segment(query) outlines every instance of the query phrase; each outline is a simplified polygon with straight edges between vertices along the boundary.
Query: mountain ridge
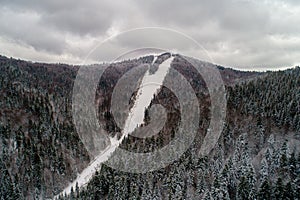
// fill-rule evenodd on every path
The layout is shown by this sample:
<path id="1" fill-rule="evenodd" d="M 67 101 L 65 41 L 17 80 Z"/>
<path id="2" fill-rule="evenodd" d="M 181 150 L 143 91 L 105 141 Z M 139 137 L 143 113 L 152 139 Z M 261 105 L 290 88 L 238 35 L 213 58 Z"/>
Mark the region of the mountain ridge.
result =
<path id="1" fill-rule="evenodd" d="M 299 195 L 294 191 L 299 191 L 299 160 L 299 156 L 300 106 L 300 77 L 300 68 L 274 72 L 239 72 L 230 69 L 219 67 L 220 72 L 226 87 L 228 105 L 226 123 L 220 139 L 216 147 L 208 158 L 196 158 L 193 152 L 198 150 L 209 123 L 210 112 L 209 107 L 210 103 L 209 96 L 205 93 L 207 89 L 201 75 L 197 74 L 190 65 L 179 60 L 171 66 L 181 73 L 189 81 L 197 96 L 203 116 L 200 121 L 201 127 L 194 144 L 180 159 L 164 169 L 143 175 L 137 175 L 119 172 L 108 167 L 103 167 L 83 191 L 78 191 L 75 187 L 72 195 L 87 199 L 91 198 L 114 199 L 118 193 L 121 199 L 131 198 L 135 199 L 156 196 L 163 198 L 187 197 L 188 194 L 196 196 L 212 196 L 216 198 L 217 191 L 221 191 L 231 199 L 249 196 L 255 191 L 255 195 L 261 195 L 263 183 L 274 190 L 275 196 L 278 179 L 282 178 L 284 187 L 291 187 L 292 194 Z M 90 160 L 89 155 L 77 134 L 72 121 L 71 103 L 72 86 L 79 66 L 71 66 L 63 64 L 53 64 L 35 63 L 12 59 L 0 56 L 0 149 L 1 182 L 0 196 L 6 199 L 28 199 L 52 197 L 56 195 L 87 166 Z M 147 57 L 110 64 L 100 80 L 96 96 L 99 101 L 99 120 L 108 132 L 113 135 L 119 131 L 110 111 L 111 94 L 114 87 L 123 74 L 142 63 L 150 63 Z M 154 100 L 153 104 L 159 103 L 166 107 L 169 112 L 166 128 L 159 134 L 150 140 L 139 140 L 129 137 L 120 147 L 137 152 L 145 152 L 153 150 L 153 141 L 157 148 L 166 145 L 172 138 L 172 132 L 179 118 L 178 103 L 175 97 L 167 88 L 163 88 Z M 232 180 L 219 173 L 225 170 L 237 173 Z M 265 164 L 266 162 L 268 166 L 268 176 L 260 172 Z M 291 169 L 287 163 L 291 162 L 296 157 L 295 169 Z M 246 179 L 247 175 L 256 179 L 257 183 L 253 185 L 250 179 Z M 141 184 L 137 186 L 132 185 L 131 179 Z M 205 165 L 212 165 L 204 170 Z M 241 188 L 244 183 L 248 188 Z M 249 160 L 243 160 L 243 156 Z M 235 169 L 229 170 L 231 166 Z M 272 158 L 268 158 L 269 153 Z M 242 173 L 244 169 L 246 174 Z"/>

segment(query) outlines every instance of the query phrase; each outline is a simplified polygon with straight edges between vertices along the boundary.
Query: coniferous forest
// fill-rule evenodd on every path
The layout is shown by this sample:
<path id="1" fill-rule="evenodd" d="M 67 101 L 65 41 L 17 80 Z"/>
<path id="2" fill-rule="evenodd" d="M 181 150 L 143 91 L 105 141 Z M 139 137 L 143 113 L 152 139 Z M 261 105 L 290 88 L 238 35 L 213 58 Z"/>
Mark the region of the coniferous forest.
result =
<path id="1" fill-rule="evenodd" d="M 104 164 L 84 188 L 73 187 L 70 195 L 60 195 L 58 199 L 133 199 L 235 199 L 239 200 L 256 199 L 300 199 L 300 67 L 295 67 L 287 70 L 260 72 L 243 72 L 220 66 L 218 68 L 225 84 L 227 103 L 226 119 L 222 133 L 216 145 L 209 155 L 202 157 L 198 156 L 202 140 L 207 133 L 210 116 L 210 99 L 206 85 L 201 75 L 197 74 L 189 63 L 177 56 L 171 66 L 181 73 L 189 82 L 196 94 L 200 107 L 201 114 L 198 131 L 194 142 L 182 156 L 165 168 L 145 173 L 128 173 L 113 169 Z M 72 117 L 72 89 L 79 66 L 60 64 L 36 63 L 0 56 L 0 199 L 6 200 L 25 199 L 50 199 L 59 194 L 89 163 L 92 159 L 76 132 Z M 164 105 L 168 112 L 168 119 L 163 129 L 157 135 L 144 139 L 129 137 L 124 140 L 120 147 L 135 152 L 150 152 L 167 144 L 174 136 L 180 117 L 177 98 L 164 86 L 151 103 Z M 97 96 L 99 104 L 98 111 L 99 120 L 108 132 L 113 135 L 120 131 L 116 124 L 110 111 L 111 96 L 114 87 L 123 74 L 142 63 L 151 63 L 154 57 L 148 56 L 142 58 L 124 61 L 110 65 L 99 81 Z M 150 120 L 146 109 L 144 118 Z"/>

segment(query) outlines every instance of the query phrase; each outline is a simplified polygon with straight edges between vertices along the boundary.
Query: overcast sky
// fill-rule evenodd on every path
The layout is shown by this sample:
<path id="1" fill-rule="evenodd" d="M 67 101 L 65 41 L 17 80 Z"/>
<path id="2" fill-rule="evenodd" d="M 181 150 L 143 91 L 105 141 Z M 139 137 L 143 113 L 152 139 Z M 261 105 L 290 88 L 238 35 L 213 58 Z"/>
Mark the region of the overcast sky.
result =
<path id="1" fill-rule="evenodd" d="M 276 69 L 290 67 L 300 64 L 300 0 L 294 0 L 200 0 L 187 0 L 183 1 L 175 0 L 145 1 L 123 0 L 119 1 L 93 0 L 82 1 L 76 0 L 51 0 L 47 1 L 31 0 L 0 0 L 0 54 L 10 57 L 14 57 L 33 61 L 54 62 L 60 62 L 78 64 L 82 63 L 88 52 L 105 39 L 111 36 L 133 28 L 146 27 L 160 27 L 176 30 L 192 37 L 205 48 L 215 63 L 241 69 Z M 131 49 L 137 41 L 137 37 L 128 37 L 127 41 L 122 43 L 122 48 L 127 45 L 127 50 Z M 95 58 L 93 58 L 95 62 L 100 62 Z M 181 42 L 182 47 L 186 46 Z"/>

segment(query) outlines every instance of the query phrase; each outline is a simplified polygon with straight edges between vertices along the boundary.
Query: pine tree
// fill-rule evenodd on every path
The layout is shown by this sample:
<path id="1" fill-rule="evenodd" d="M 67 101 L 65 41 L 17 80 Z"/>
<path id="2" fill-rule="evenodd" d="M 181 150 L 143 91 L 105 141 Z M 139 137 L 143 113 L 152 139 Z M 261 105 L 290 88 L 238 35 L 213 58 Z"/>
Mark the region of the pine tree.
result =
<path id="1" fill-rule="evenodd" d="M 148 181 L 146 179 L 146 181 L 142 188 L 143 189 L 142 192 L 141 196 L 141 200 L 151 200 L 152 198 L 152 193 L 150 188 L 149 185 Z"/>
<path id="2" fill-rule="evenodd" d="M 78 183 L 77 181 L 75 188 L 75 193 L 76 199 L 80 199 L 80 189 L 79 188 Z"/>
<path id="3" fill-rule="evenodd" d="M 171 190 L 171 199 L 179 199 L 183 198 L 183 192 L 184 182 L 182 174 L 183 174 L 184 170 L 184 166 L 185 165 L 181 164 L 177 167 L 175 167 L 172 177 Z"/>
<path id="4" fill-rule="evenodd" d="M 257 199 L 260 200 L 267 200 L 271 199 L 271 188 L 270 183 L 266 180 L 264 180 L 261 185 L 258 192 Z"/>
<path id="5" fill-rule="evenodd" d="M 139 187 L 138 182 L 136 177 L 134 177 L 131 173 L 129 176 L 129 180 L 130 180 L 128 184 L 129 186 L 129 192 L 130 198 L 135 199 L 139 199 L 140 196 L 139 191 Z"/>
<path id="6" fill-rule="evenodd" d="M 291 178 L 291 179 L 295 179 L 297 175 L 296 169 L 297 169 L 296 167 L 297 163 L 295 155 L 295 152 L 292 152 L 292 153 L 289 160 L 289 170 Z"/>
<path id="7" fill-rule="evenodd" d="M 239 184 L 237 190 L 237 194 L 236 199 L 239 200 L 248 200 L 249 198 L 249 194 L 250 192 L 248 187 L 247 178 L 244 176 L 242 176 Z"/>
<path id="8" fill-rule="evenodd" d="M 269 176 L 269 172 L 267 160 L 264 158 L 261 160 L 261 165 L 260 176 L 261 174 L 260 181 L 261 183 L 265 181 L 266 180 L 268 180 Z"/>
<path id="9" fill-rule="evenodd" d="M 213 200 L 213 197 L 212 199 L 210 191 L 207 190 L 204 194 L 204 198 L 200 198 L 202 199 L 207 200 Z"/>
<path id="10" fill-rule="evenodd" d="M 187 171 L 185 171 L 186 176 L 184 177 L 185 181 L 184 180 L 183 194 L 183 198 L 186 199 L 193 199 L 197 198 L 195 196 L 195 190 L 196 186 L 193 179 L 194 178 L 193 175 L 194 174 L 193 171 L 189 170 Z"/>
<path id="11" fill-rule="evenodd" d="M 236 172 L 236 171 L 233 165 L 233 161 L 231 157 L 230 157 L 226 165 L 225 164 L 225 169 L 228 169 L 225 171 L 228 171 L 227 175 L 228 185 L 228 191 L 230 199 L 231 199 L 235 198 L 237 185 Z"/>
<path id="12" fill-rule="evenodd" d="M 284 187 L 283 182 L 281 178 L 278 178 L 278 179 L 275 186 L 274 190 L 274 194 L 275 198 L 276 199 L 280 200 L 284 198 Z"/>
<path id="13" fill-rule="evenodd" d="M 282 146 L 280 152 L 281 156 L 280 154 L 280 168 L 286 168 L 288 164 L 288 156 L 287 158 L 288 151 L 287 142 L 285 141 Z"/>
<path id="14" fill-rule="evenodd" d="M 196 192 L 197 196 L 203 195 L 203 194 L 207 188 L 205 179 L 204 178 L 202 172 L 198 172 L 197 181 L 196 188 Z"/>
<path id="15" fill-rule="evenodd" d="M 256 182 L 255 173 L 254 169 L 251 163 L 248 163 L 244 168 L 242 178 L 241 176 L 240 181 L 237 190 L 237 199 L 254 199 L 256 195 L 256 191 L 255 186 Z"/>
<path id="16" fill-rule="evenodd" d="M 213 199 L 220 200 L 227 200 L 231 199 L 229 197 L 228 186 L 227 188 L 228 183 L 226 179 L 227 178 L 223 176 L 223 173 L 222 173 L 215 179 L 211 192 L 211 196 Z"/>
<path id="17" fill-rule="evenodd" d="M 1 170 L 0 177 L 0 199 L 11 199 L 14 193 L 14 186 L 9 173 L 5 166 L 2 165 L 0 169 Z M 3 161 L 0 160 L 0 165 L 1 165 Z"/>
<path id="18" fill-rule="evenodd" d="M 161 192 L 159 187 L 155 186 L 153 189 L 153 193 L 152 200 L 159 200 L 163 199 Z"/>
<path id="19" fill-rule="evenodd" d="M 70 196 L 70 200 L 75 200 L 75 195 L 73 187 L 71 187 Z"/>
<path id="20" fill-rule="evenodd" d="M 292 185 L 292 183 L 290 182 L 288 182 L 285 187 L 284 189 L 284 193 L 283 195 L 285 199 L 290 200 L 294 200 L 294 191 Z"/>

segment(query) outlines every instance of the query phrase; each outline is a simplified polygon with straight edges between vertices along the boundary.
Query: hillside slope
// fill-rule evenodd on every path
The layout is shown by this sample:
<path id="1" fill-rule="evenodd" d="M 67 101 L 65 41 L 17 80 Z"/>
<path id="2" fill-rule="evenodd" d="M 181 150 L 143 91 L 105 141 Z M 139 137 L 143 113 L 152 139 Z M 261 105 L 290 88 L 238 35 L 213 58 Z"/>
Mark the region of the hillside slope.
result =
<path id="1" fill-rule="evenodd" d="M 74 188 L 71 194 L 72 199 L 223 199 L 281 199 L 285 197 L 292 199 L 300 199 L 300 102 L 300 67 L 278 72 L 242 72 L 222 67 L 218 67 L 226 86 L 228 106 L 225 127 L 216 147 L 208 157 L 198 157 L 198 152 L 209 125 L 210 111 L 210 100 L 206 85 L 203 79 L 191 65 L 178 56 L 173 62 L 172 67 L 181 73 L 190 83 L 198 99 L 201 113 L 200 128 L 194 143 L 180 158 L 169 166 L 160 170 L 143 174 L 136 174 L 121 172 L 104 165 L 84 189 Z M 73 123 L 71 109 L 72 89 L 79 66 L 72 66 L 60 64 L 33 63 L 0 56 L 0 63 L 0 177 L 0 199 L 20 199 L 51 198 L 59 193 L 91 162 L 91 157 L 80 140 Z M 169 143 L 172 139 L 180 118 L 177 99 L 168 88 L 163 87 L 159 93 L 153 100 L 153 104 L 159 103 L 168 110 L 168 119 L 163 129 L 158 135 L 145 139 L 141 139 L 130 136 L 121 144 L 121 148 L 136 152 L 150 152 Z M 99 120 L 110 134 L 114 135 L 120 131 L 116 124 L 110 111 L 110 104 L 112 92 L 117 82 L 126 72 L 142 63 L 152 63 L 153 55 L 141 58 L 111 64 L 100 80 L 96 98 L 99 105 Z"/>

